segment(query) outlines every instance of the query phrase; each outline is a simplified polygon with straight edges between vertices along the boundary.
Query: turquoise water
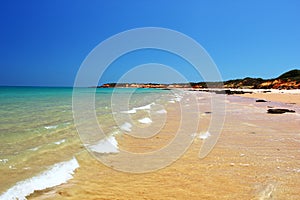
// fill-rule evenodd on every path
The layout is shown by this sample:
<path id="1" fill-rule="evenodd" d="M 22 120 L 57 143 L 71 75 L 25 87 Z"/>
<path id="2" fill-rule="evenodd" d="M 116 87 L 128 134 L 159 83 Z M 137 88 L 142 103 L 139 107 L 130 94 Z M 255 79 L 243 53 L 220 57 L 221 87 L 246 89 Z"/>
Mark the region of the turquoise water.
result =
<path id="1" fill-rule="evenodd" d="M 18 190 L 23 187 L 31 188 L 31 190 L 42 189 L 51 186 L 51 184 L 37 189 L 35 184 L 40 185 L 47 176 L 53 177 L 57 173 L 71 173 L 79 165 L 73 157 L 84 149 L 74 125 L 72 107 L 72 96 L 73 88 L 30 87 L 0 87 L 0 169 L 1 173 L 0 180 L 0 195 L 11 187 L 13 195 L 17 196 Z M 115 120 L 114 113 L 121 113 L 137 107 L 138 112 L 137 116 L 137 120 L 150 113 L 145 112 L 143 107 L 154 103 L 162 104 L 172 97 L 169 91 L 156 89 L 119 89 L 115 91 L 116 97 L 111 101 L 113 89 L 109 88 L 96 89 L 90 88 L 82 88 L 79 92 L 86 93 L 95 92 L 95 107 L 97 118 L 102 129 L 109 133 L 114 131 L 117 126 Z M 35 180 L 27 181 L 26 183 L 20 182 L 31 178 L 35 176 Z M 122 123 L 122 113 L 118 120 Z M 124 101 L 127 97 L 131 97 L 129 101 Z M 66 176 L 61 182 L 68 180 Z M 33 183 L 28 187 L 28 182 Z M 46 174 L 38 175 L 46 171 Z M 110 105 L 114 105 L 113 109 Z M 64 172 L 57 170 L 58 168 Z"/>

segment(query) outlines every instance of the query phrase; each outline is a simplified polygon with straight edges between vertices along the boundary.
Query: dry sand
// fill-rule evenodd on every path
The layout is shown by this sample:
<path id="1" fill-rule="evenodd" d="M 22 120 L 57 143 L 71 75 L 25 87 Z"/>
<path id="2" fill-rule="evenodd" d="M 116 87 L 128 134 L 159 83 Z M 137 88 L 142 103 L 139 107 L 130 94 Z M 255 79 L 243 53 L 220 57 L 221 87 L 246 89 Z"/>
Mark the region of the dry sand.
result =
<path id="1" fill-rule="evenodd" d="M 240 96 L 259 99 L 264 99 L 270 101 L 281 102 L 285 103 L 294 104 L 300 105 L 300 93 L 256 93 L 248 94 L 249 93 L 241 95 Z"/>
<path id="2" fill-rule="evenodd" d="M 296 105 L 288 105 L 297 111 L 293 114 L 271 115 L 266 113 L 266 108 L 273 102 L 257 103 L 251 99 L 228 96 L 226 120 L 220 137 L 217 144 L 211 153 L 202 160 L 198 156 L 203 141 L 197 137 L 187 152 L 173 164 L 157 171 L 143 174 L 124 173 L 105 166 L 93 158 L 85 151 L 77 157 L 80 167 L 76 172 L 73 179 L 67 183 L 32 195 L 29 199 L 165 199 L 256 199 L 260 200 L 267 199 L 300 199 L 300 115 L 299 117 L 300 107 Z M 153 138 L 151 142 L 144 140 L 135 140 L 128 137 L 117 138 L 120 144 L 120 148 L 126 148 L 131 151 L 142 151 L 157 148 L 171 140 L 176 130 L 179 113 L 171 106 L 167 108 L 169 120 L 160 134 Z M 205 132 L 209 125 L 211 114 L 203 114 L 210 110 L 207 104 L 209 98 L 204 98 L 198 102 L 201 119 L 198 132 Z M 249 96 L 256 98 L 262 98 L 279 101 L 291 103 L 298 102 L 295 100 L 280 94 L 254 94 Z M 188 131 L 186 135 L 192 135 Z"/>

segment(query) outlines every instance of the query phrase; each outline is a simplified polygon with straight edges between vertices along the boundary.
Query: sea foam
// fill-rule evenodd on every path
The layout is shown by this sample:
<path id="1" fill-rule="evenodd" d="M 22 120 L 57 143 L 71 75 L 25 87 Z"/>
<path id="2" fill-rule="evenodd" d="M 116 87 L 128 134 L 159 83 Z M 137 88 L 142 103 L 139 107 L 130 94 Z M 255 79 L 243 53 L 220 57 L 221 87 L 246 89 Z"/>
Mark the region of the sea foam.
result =
<path id="1" fill-rule="evenodd" d="M 130 110 L 126 111 L 121 111 L 121 113 L 131 114 L 135 114 L 137 111 L 138 110 L 150 110 L 152 105 L 155 105 L 154 101 L 153 103 L 143 106 L 139 107 L 136 107 Z"/>
<path id="2" fill-rule="evenodd" d="M 126 122 L 124 124 L 120 126 L 120 129 L 124 131 L 130 132 L 132 127 L 132 125 L 130 123 Z"/>
<path id="3" fill-rule="evenodd" d="M 11 200 L 16 199 L 21 200 L 25 200 L 27 196 L 31 194 L 35 191 L 41 190 L 59 185 L 66 182 L 71 179 L 73 178 L 74 171 L 79 167 L 79 165 L 76 159 L 77 158 L 72 158 L 71 160 L 63 162 L 58 163 L 54 165 L 48 170 L 38 175 L 33 177 L 17 183 L 12 187 L 2 194 L 0 195 L 0 199 L 7 200 Z"/>
<path id="4" fill-rule="evenodd" d="M 140 123 L 144 124 L 148 124 L 152 123 L 152 120 L 149 118 L 148 117 L 138 120 Z"/>
<path id="5" fill-rule="evenodd" d="M 8 159 L 0 159 L 0 163 L 2 163 L 6 164 L 8 161 Z"/>
<path id="6" fill-rule="evenodd" d="M 37 151 L 40 147 L 39 145 L 38 147 L 34 147 L 29 149 L 31 151 Z"/>
<path id="7" fill-rule="evenodd" d="M 59 145 L 65 142 L 66 140 L 67 139 L 64 139 L 54 142 L 54 144 Z"/>
<path id="8" fill-rule="evenodd" d="M 118 153 L 119 151 L 118 147 L 118 143 L 114 136 L 110 136 L 108 137 L 103 139 L 98 142 L 97 144 L 89 146 L 89 149 L 92 151 L 99 153 Z"/>
<path id="9" fill-rule="evenodd" d="M 135 114 L 136 112 L 136 110 L 134 109 L 126 111 L 121 111 L 121 113 L 131 114 Z"/>
<path id="10" fill-rule="evenodd" d="M 204 133 L 201 133 L 199 136 L 200 139 L 204 140 L 211 136 L 211 135 L 208 131 Z"/>
<path id="11" fill-rule="evenodd" d="M 51 126 L 46 126 L 43 128 L 48 129 L 55 129 L 59 126 L 57 125 L 53 125 Z"/>
<path id="12" fill-rule="evenodd" d="M 161 110 L 156 111 L 156 113 L 160 114 L 164 114 L 168 112 L 164 109 L 163 109 Z"/>
<path id="13" fill-rule="evenodd" d="M 155 104 L 154 102 L 152 103 L 144 106 L 133 108 L 135 110 L 147 110 L 151 109 L 151 106 Z"/>

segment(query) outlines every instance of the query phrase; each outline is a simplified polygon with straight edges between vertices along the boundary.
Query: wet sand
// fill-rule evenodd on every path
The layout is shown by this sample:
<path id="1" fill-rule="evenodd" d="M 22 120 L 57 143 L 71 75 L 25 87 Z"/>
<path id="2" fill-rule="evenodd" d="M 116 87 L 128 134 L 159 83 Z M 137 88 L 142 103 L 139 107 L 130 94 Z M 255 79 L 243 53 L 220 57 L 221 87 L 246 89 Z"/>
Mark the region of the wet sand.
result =
<path id="1" fill-rule="evenodd" d="M 223 129 L 217 144 L 209 155 L 202 160 L 198 156 L 203 140 L 196 138 L 193 143 L 184 155 L 170 166 L 153 172 L 138 174 L 119 172 L 110 167 L 107 167 L 96 160 L 86 151 L 76 156 L 80 165 L 72 180 L 65 184 L 39 192 L 34 193 L 29 199 L 198 199 L 296 199 L 300 199 L 300 106 L 293 104 L 283 104 L 271 102 L 256 103 L 254 99 L 234 96 L 228 96 L 226 102 L 226 117 Z M 166 124 L 159 134 L 149 139 L 133 139 L 127 136 L 117 137 L 119 147 L 132 151 L 140 152 L 147 151 L 162 147 L 172 139 L 177 128 L 180 114 L 175 104 L 168 104 L 168 119 Z M 205 98 L 199 98 L 198 102 L 200 119 L 198 133 L 207 131 L 211 118 L 210 109 L 210 94 L 202 94 Z M 293 114 L 271 115 L 266 113 L 267 106 L 284 106 L 297 111 Z M 187 131 L 188 136 L 194 134 Z"/>

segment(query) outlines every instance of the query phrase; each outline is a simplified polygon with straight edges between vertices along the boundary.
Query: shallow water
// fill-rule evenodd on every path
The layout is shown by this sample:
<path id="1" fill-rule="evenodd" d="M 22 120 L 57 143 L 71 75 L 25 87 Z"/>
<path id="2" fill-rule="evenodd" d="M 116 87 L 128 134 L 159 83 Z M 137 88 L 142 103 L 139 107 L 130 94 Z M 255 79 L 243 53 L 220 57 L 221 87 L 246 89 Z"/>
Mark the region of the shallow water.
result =
<path id="1" fill-rule="evenodd" d="M 13 187 L 21 181 L 27 180 L 30 181 L 32 177 L 38 176 L 48 170 L 55 166 L 55 164 L 70 160 L 84 149 L 82 145 L 88 145 L 81 142 L 74 125 L 72 109 L 72 88 L 53 88 L 31 87 L 0 87 L 0 169 L 1 173 L 0 180 L 0 194 Z M 105 133 L 109 135 L 115 132 L 117 129 L 116 119 L 111 108 L 111 104 L 121 102 L 122 95 L 132 94 L 128 105 L 122 105 L 114 106 L 115 111 L 119 116 L 119 120 L 123 120 L 120 110 L 126 110 L 131 106 L 143 106 L 154 102 L 165 101 L 157 98 L 162 93 L 168 95 L 169 92 L 161 90 L 145 89 L 140 89 L 136 90 L 130 89 L 125 89 L 114 91 L 118 95 L 118 99 L 114 102 L 110 101 L 114 89 L 96 89 L 95 98 L 95 109 L 97 118 L 101 127 Z M 89 88 L 83 88 L 79 91 L 83 93 L 95 92 L 95 89 Z M 140 107 L 136 116 L 141 117 L 148 113 L 142 113 L 145 109 Z M 52 172 L 52 176 L 60 176 L 59 173 Z M 45 189 L 35 186 L 30 186 L 34 189 Z M 47 183 L 44 187 L 47 188 Z"/>
<path id="2" fill-rule="evenodd" d="M 26 180 L 53 168 L 54 164 L 72 160 L 73 156 L 79 163 L 78 167 L 68 172 L 73 178 L 61 185 L 33 193 L 28 199 L 162 199 L 299 199 L 300 161 L 300 110 L 299 106 L 274 102 L 256 103 L 255 99 L 227 96 L 226 103 L 226 117 L 220 138 L 210 154 L 203 159 L 199 159 L 199 151 L 205 141 L 214 135 L 208 131 L 213 114 L 211 97 L 216 99 L 218 95 L 207 93 L 183 91 L 175 92 L 156 90 L 142 90 L 133 95 L 129 103 L 124 103 L 124 98 L 117 98 L 112 103 L 116 105 L 111 110 L 109 96 L 111 91 L 103 89 L 97 90 L 96 97 L 96 108 L 97 118 L 103 130 L 110 135 L 106 140 L 101 137 L 97 138 L 92 137 L 91 143 L 83 143 L 91 150 L 100 153 L 101 158 L 111 161 L 110 166 L 105 166 L 83 148 L 72 121 L 71 100 L 71 89 L 65 89 L 67 95 L 59 101 L 51 103 L 55 111 L 41 114 L 31 111 L 31 115 L 24 111 L 22 116 L 12 111 L 23 104 L 20 97 L 18 106 L 9 107 L 16 104 L 7 102 L 6 106 L 1 105 L 5 113 L 11 111 L 7 116 L 10 120 L 1 117 L 1 165 L 0 192 L 12 187 L 19 181 Z M 125 173 L 118 170 L 119 164 L 130 167 L 140 164 L 119 156 L 121 150 L 138 153 L 148 153 L 164 147 L 174 140 L 181 123 L 181 118 L 184 111 L 189 113 L 187 122 L 198 122 L 199 126 L 195 132 L 187 123 L 183 131 L 187 138 L 194 138 L 193 142 L 186 152 L 174 162 L 167 166 L 149 173 Z M 266 114 L 268 106 L 288 108 L 296 111 L 296 113 L 277 115 Z M 37 95 L 39 100 L 32 104 L 32 109 L 47 110 L 47 95 Z M 33 127 L 27 132 L 21 127 L 16 127 L 16 131 L 6 135 L 4 130 L 11 130 L 26 113 L 27 121 L 21 122 L 24 126 Z M 120 96 L 133 92 L 126 89 L 119 91 Z M 70 106 L 65 112 L 59 112 L 60 108 Z M 150 122 L 147 118 L 151 119 L 152 123 L 142 123 L 138 120 Z M 163 154 L 157 161 L 166 160 Z M 31 119 L 38 120 L 35 126 Z M 196 94 L 197 102 L 192 101 Z M 33 134 L 31 130 L 37 130 Z"/>

